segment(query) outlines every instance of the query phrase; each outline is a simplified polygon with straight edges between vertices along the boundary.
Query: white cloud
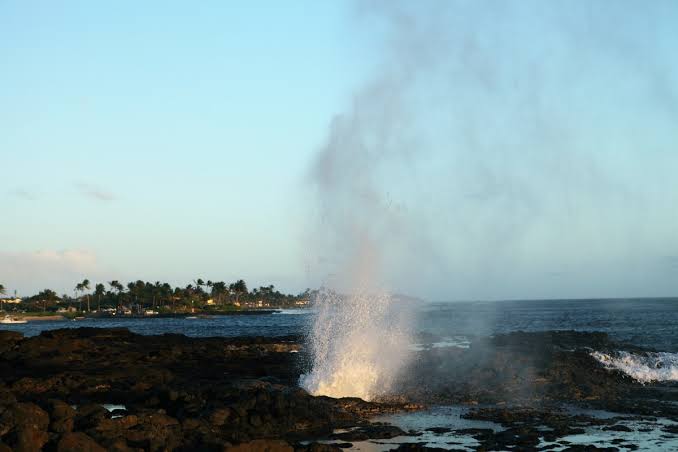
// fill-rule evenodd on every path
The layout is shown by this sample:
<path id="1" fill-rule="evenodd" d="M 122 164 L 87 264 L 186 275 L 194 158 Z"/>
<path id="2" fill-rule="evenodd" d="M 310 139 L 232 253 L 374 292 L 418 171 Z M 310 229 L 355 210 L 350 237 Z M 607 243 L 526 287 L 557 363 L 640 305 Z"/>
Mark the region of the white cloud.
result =
<path id="1" fill-rule="evenodd" d="M 84 183 L 77 183 L 76 186 L 79 191 L 83 196 L 88 197 L 95 200 L 102 201 L 106 201 L 106 202 L 115 200 L 115 195 L 111 192 L 100 187 L 95 185 Z"/>
<path id="2" fill-rule="evenodd" d="M 0 251 L 0 281 L 7 289 L 8 293 L 12 293 L 16 289 L 20 295 L 31 295 L 44 288 L 51 288 L 61 294 L 65 291 L 71 293 L 73 285 L 85 278 L 93 279 L 102 274 L 95 253 L 88 250 L 41 250 L 33 252 L 8 252 Z"/>

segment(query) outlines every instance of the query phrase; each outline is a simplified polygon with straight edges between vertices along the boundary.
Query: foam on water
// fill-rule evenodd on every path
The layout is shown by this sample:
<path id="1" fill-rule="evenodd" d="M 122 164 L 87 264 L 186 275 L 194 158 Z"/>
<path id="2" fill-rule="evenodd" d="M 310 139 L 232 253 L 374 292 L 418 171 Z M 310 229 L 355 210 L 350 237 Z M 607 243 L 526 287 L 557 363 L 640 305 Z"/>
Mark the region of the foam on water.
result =
<path id="1" fill-rule="evenodd" d="M 306 308 L 291 308 L 289 309 L 277 309 L 279 310 L 273 312 L 273 314 L 281 315 L 298 315 L 309 314 L 313 312 L 310 309 Z"/>
<path id="2" fill-rule="evenodd" d="M 410 358 L 411 330 L 411 315 L 406 303 L 395 300 L 386 293 L 359 292 L 349 296 L 340 296 L 330 291 L 324 291 L 316 298 L 313 323 L 308 336 L 312 367 L 309 373 L 301 376 L 300 385 L 312 394 L 336 397 L 358 397 L 367 400 L 389 393 L 398 374 Z"/>
<path id="3" fill-rule="evenodd" d="M 641 354 L 636 354 L 625 351 L 619 351 L 609 354 L 595 351 L 590 354 L 608 369 L 614 369 L 622 371 L 636 380 L 643 383 L 647 383 L 659 381 L 678 381 L 678 353 L 658 352 L 648 352 Z"/>

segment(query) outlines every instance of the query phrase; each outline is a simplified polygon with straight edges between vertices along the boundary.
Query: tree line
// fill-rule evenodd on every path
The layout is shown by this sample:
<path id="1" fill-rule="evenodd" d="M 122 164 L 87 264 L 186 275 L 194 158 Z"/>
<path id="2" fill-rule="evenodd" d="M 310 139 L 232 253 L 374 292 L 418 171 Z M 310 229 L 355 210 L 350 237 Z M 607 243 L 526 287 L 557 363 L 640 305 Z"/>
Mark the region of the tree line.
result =
<path id="1" fill-rule="evenodd" d="M 280 293 L 273 285 L 263 286 L 249 290 L 245 281 L 241 279 L 229 284 L 223 281 L 214 281 L 198 278 L 184 287 L 179 286 L 173 287 L 168 283 L 137 280 L 124 284 L 117 280 L 105 282 L 93 283 L 88 279 L 78 282 L 73 288 L 74 296 L 64 294 L 60 296 L 53 290 L 45 289 L 34 295 L 22 299 L 21 308 L 33 311 L 55 311 L 60 308 L 70 307 L 81 312 L 87 312 L 134 307 L 139 310 L 149 309 L 156 311 L 181 312 L 198 309 L 235 309 L 241 306 L 252 307 L 285 307 L 298 306 L 310 297 L 310 290 L 295 295 Z M 6 293 L 4 285 L 0 284 L 0 296 Z"/>

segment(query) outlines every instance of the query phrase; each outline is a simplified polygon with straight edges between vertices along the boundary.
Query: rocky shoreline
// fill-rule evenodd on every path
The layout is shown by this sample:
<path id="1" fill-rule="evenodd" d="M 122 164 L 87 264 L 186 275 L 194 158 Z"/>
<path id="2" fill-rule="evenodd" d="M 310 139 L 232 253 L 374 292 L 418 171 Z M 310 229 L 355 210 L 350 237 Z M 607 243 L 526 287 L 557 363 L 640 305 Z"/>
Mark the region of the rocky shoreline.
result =
<path id="1" fill-rule="evenodd" d="M 669 384 L 641 385 L 624 374 L 605 369 L 590 356 L 590 349 L 605 350 L 619 347 L 601 333 L 548 332 L 544 333 L 517 333 L 473 342 L 470 348 L 431 348 L 418 352 L 412 368 L 401 378 L 399 396 L 370 403 L 354 398 L 337 399 L 311 396 L 296 385 L 305 364 L 302 337 L 189 338 L 182 335 L 141 336 L 124 329 L 77 328 L 47 331 L 30 339 L 12 331 L 0 331 L 0 450 L 113 451 L 147 450 L 208 451 L 313 451 L 340 450 L 360 441 L 409 438 L 392 446 L 401 450 L 427 450 L 425 443 L 416 441 L 425 431 L 409 431 L 369 420 L 375 415 L 413 410 L 433 405 L 460 404 L 473 408 L 465 415 L 468 419 L 487 420 L 502 426 L 502 430 L 474 429 L 452 432 L 474 438 L 476 450 L 544 450 L 567 447 L 579 450 L 562 438 L 590 426 L 622 429 L 618 418 L 601 419 L 590 416 L 569 414 L 561 408 L 566 403 L 586 407 L 613 410 L 640 421 L 659 416 L 678 422 L 678 388 Z M 631 450 L 635 445 L 621 440 L 618 447 Z M 668 425 L 665 435 L 676 435 Z M 441 435 L 452 429 L 438 428 Z"/>

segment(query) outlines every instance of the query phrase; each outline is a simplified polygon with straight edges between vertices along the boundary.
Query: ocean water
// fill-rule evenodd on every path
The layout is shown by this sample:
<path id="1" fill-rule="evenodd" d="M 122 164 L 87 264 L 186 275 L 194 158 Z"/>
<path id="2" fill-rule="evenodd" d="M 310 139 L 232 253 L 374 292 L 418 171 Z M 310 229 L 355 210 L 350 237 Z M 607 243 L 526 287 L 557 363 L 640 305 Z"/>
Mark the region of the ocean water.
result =
<path id="1" fill-rule="evenodd" d="M 621 370 L 642 382 L 657 381 L 678 381 L 678 298 L 647 298 L 641 299 L 541 300 L 489 301 L 437 303 L 422 303 L 416 306 L 415 324 L 412 328 L 420 342 L 428 340 L 428 344 L 414 343 L 410 346 L 415 351 L 423 346 L 442 347 L 452 346 L 467 347 L 476 337 L 516 331 L 535 331 L 566 330 L 607 332 L 616 342 L 649 348 L 655 352 L 642 355 L 627 352 L 621 348 L 617 353 L 594 353 L 594 357 L 607 367 Z M 178 333 L 193 337 L 274 336 L 305 334 L 312 328 L 313 312 L 308 309 L 290 309 L 271 314 L 211 316 L 203 318 L 124 318 L 88 319 L 73 321 L 32 321 L 26 324 L 0 324 L 0 329 L 20 331 L 27 336 L 38 335 L 41 331 L 59 328 L 94 327 L 125 327 L 138 334 L 153 335 L 167 333 Z"/>
<path id="2" fill-rule="evenodd" d="M 458 340 L 516 331 L 540 331 L 557 330 L 600 331 L 608 333 L 614 340 L 666 352 L 678 352 L 678 298 L 646 299 L 561 300 L 495 301 L 440 303 L 423 303 L 417 307 L 415 331 Z M 38 334 L 43 330 L 59 328 L 88 326 L 97 327 L 128 327 L 131 331 L 143 334 L 180 333 L 195 337 L 255 335 L 274 336 L 298 334 L 308 331 L 312 315 L 308 309 L 284 310 L 279 313 L 267 315 L 221 316 L 194 319 L 176 318 L 132 318 L 88 319 L 76 321 L 36 321 L 25 324 L 0 324 L 0 328 L 19 331 L 29 336 Z"/>
<path id="3" fill-rule="evenodd" d="M 442 303 L 431 304 L 423 307 L 419 316 L 420 330 L 440 335 L 456 334 L 471 337 L 518 331 L 536 331 L 565 330 L 606 332 L 616 341 L 654 349 L 658 351 L 678 352 L 678 298 L 646 298 L 644 299 L 608 299 L 548 300 Z"/>
<path id="4" fill-rule="evenodd" d="M 81 320 L 49 321 L 31 321 L 25 324 L 0 324 L 0 330 L 12 330 L 21 332 L 26 336 L 39 335 L 42 331 L 63 328 L 94 327 L 105 328 L 124 327 L 135 333 L 146 335 L 160 335 L 166 333 L 173 333 L 184 334 L 191 337 L 223 337 L 246 336 L 281 336 L 299 334 L 304 331 L 309 321 L 309 310 L 286 310 L 273 314 L 208 316 L 195 318 L 187 317 L 156 317 L 136 318 L 130 317 L 96 318 L 88 318 Z"/>

